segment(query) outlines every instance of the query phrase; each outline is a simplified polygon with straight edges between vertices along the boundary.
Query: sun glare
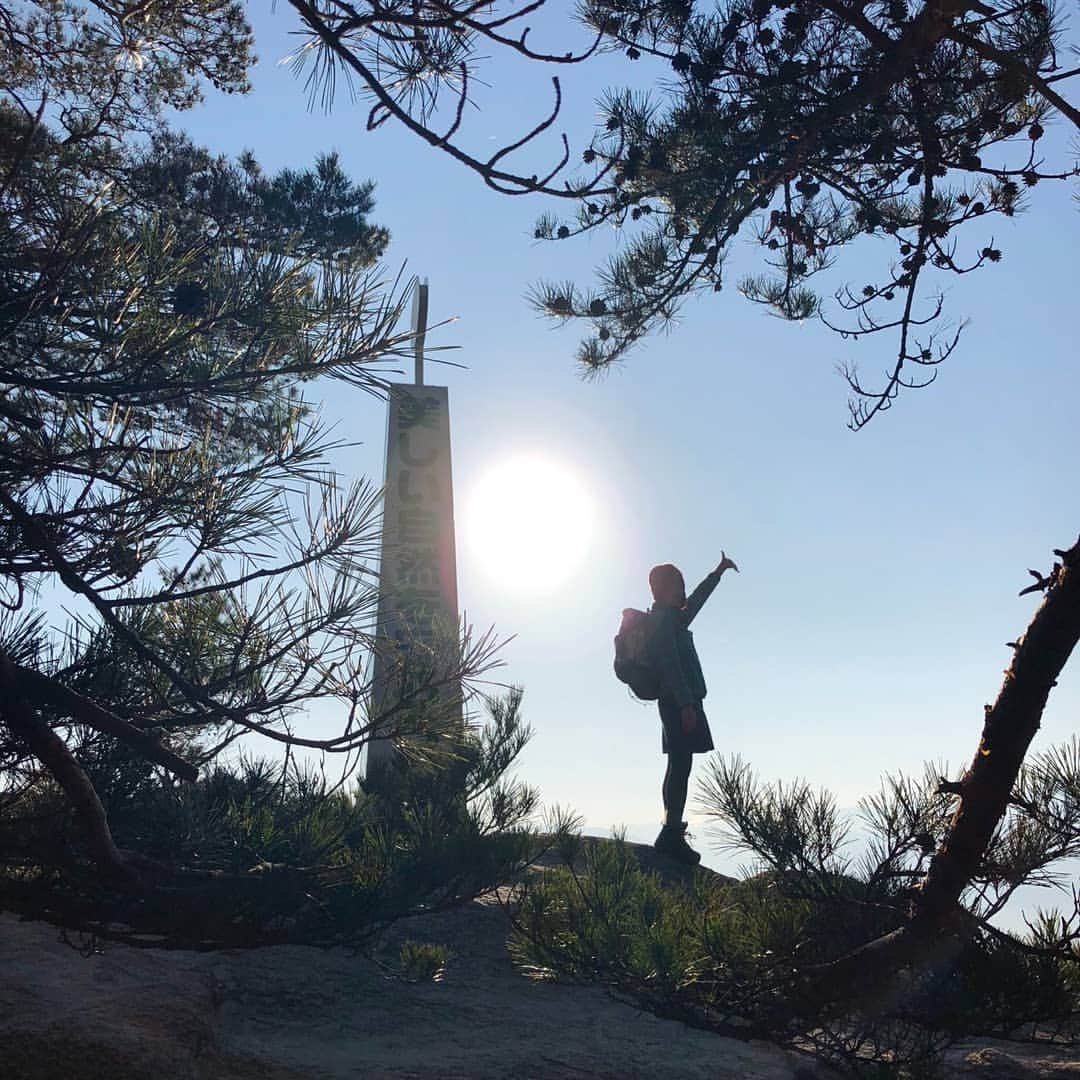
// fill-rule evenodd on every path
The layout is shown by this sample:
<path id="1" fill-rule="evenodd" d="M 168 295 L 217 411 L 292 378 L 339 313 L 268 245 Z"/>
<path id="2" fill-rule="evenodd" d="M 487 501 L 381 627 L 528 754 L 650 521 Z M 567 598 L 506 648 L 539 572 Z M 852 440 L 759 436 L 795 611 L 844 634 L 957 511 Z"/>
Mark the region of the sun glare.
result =
<path id="1" fill-rule="evenodd" d="M 591 498 L 572 470 L 554 461 L 532 457 L 516 457 L 505 461 L 486 472 L 471 492 L 465 508 L 465 529 L 470 552 L 487 578 L 502 587 L 533 594 L 550 592 L 569 580 L 585 561 L 593 536 L 593 508 Z"/>

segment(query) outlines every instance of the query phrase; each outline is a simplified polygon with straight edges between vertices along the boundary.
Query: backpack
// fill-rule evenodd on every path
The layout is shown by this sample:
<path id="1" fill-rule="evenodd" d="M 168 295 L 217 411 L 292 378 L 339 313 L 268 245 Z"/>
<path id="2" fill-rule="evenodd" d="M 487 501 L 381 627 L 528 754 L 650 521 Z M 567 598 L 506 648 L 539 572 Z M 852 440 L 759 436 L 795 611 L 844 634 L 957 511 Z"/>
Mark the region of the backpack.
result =
<path id="1" fill-rule="evenodd" d="M 617 678 L 629 686 L 635 696 L 644 700 L 655 700 L 659 698 L 661 689 L 660 680 L 652 665 L 648 655 L 649 617 L 647 613 L 633 608 L 623 609 L 619 630 L 614 639 L 615 649 L 614 671 Z"/>

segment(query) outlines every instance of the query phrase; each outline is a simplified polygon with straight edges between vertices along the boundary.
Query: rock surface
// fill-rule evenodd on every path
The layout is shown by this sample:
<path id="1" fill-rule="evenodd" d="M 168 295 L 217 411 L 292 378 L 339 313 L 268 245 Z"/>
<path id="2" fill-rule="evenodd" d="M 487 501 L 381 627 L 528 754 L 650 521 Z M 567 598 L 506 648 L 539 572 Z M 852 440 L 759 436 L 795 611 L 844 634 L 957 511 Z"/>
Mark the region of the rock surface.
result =
<path id="1" fill-rule="evenodd" d="M 974 1047 L 964 1046 L 957 1048 L 949 1054 L 950 1074 L 972 1080 L 1080 1080 L 1080 1061 L 1075 1050 L 1065 1050 L 1048 1047 L 997 1044 Z"/>
<path id="2" fill-rule="evenodd" d="M 139 949 L 106 943 L 85 958 L 52 927 L 0 915 L 0 1076 L 5 1080 L 288 1080 L 466 1080 L 583 1080 L 628 1080 L 663 1076 L 677 1080 L 793 1080 L 806 1075 L 803 1061 L 772 1046 L 723 1038 L 660 1018 L 617 1000 L 602 988 L 558 985 L 526 979 L 513 968 L 505 949 L 508 919 L 495 898 L 398 924 L 387 945 L 391 956 L 402 938 L 446 944 L 452 953 L 440 981 L 412 984 L 392 975 L 377 961 L 343 950 L 322 950 L 293 946 L 206 954 Z"/>
<path id="3" fill-rule="evenodd" d="M 767 1044 L 729 1039 L 655 1017 L 615 998 L 602 988 L 558 985 L 526 979 L 513 968 L 505 950 L 508 921 L 495 897 L 399 924 L 386 942 L 391 957 L 405 938 L 447 945 L 452 955 L 438 982 L 410 983 L 392 974 L 380 962 L 343 949 L 321 950 L 295 946 L 212 953 L 169 952 L 105 943 L 83 956 L 52 927 L 0 915 L 0 1080 L 478 1080 L 652 1080 L 804 1080 L 825 1074 L 807 1060 Z M 1080 1080 L 1080 1060 L 1054 1049 L 983 1044 L 956 1048 L 949 1055 L 948 1075 L 983 1080 Z M 688 871 L 657 861 L 652 850 L 633 845 L 643 863 L 669 879 L 686 879 Z"/>

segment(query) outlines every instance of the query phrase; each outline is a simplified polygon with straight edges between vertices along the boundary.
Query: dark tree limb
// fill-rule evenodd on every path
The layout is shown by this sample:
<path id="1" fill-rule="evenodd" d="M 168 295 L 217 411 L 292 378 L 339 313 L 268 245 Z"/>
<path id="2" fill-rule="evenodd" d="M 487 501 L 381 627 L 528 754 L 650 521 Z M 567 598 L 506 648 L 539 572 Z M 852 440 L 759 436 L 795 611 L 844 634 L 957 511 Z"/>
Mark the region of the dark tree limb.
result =
<path id="1" fill-rule="evenodd" d="M 1045 596 L 1023 636 L 1015 644 L 1013 658 L 995 702 L 986 708 L 982 734 L 976 753 L 960 784 L 948 786 L 961 799 L 948 831 L 932 861 L 925 880 L 915 889 L 909 923 L 871 942 L 832 962 L 804 971 L 804 989 L 812 998 L 847 999 L 890 980 L 900 968 L 923 966 L 949 947 L 948 942 L 968 931 L 969 920 L 959 900 L 977 871 L 1009 802 L 1027 751 L 1039 727 L 1048 696 L 1080 637 L 1080 539 L 1070 550 L 1054 552 L 1061 558 L 1046 579 Z"/>
<path id="2" fill-rule="evenodd" d="M 995 703 L 986 710 L 982 738 L 964 778 L 962 798 L 948 833 L 915 900 L 914 920 L 935 923 L 953 909 L 976 871 L 1010 799 L 1027 750 L 1038 729 L 1048 697 L 1080 636 L 1080 539 L 1070 550 L 1065 551 L 1049 576 L 1046 595 L 1014 653 Z"/>
<path id="3" fill-rule="evenodd" d="M 1016 75 L 1058 110 L 1077 127 L 1080 128 L 1080 110 L 1074 106 L 1052 89 L 1047 81 L 1029 67 L 997 49 L 981 38 L 964 33 L 955 28 L 948 33 L 952 40 L 970 48 L 985 60 L 995 63 L 1004 70 Z"/>
<path id="4" fill-rule="evenodd" d="M 106 877 L 117 879 L 129 885 L 137 883 L 137 873 L 113 840 L 104 808 L 89 778 L 64 742 L 32 708 L 24 697 L 15 665 L 4 651 L 0 649 L 0 688 L 3 692 L 0 707 L 0 716 L 11 730 L 52 775 L 70 801 L 84 829 L 93 859 Z"/>
<path id="5" fill-rule="evenodd" d="M 143 757 L 163 767 L 186 781 L 194 782 L 198 775 L 198 768 L 161 745 L 158 739 L 105 709 L 90 699 L 48 677 L 9 660 L 10 667 L 19 689 L 31 703 L 48 705 L 72 717 L 75 721 L 115 737 L 128 744 Z"/>

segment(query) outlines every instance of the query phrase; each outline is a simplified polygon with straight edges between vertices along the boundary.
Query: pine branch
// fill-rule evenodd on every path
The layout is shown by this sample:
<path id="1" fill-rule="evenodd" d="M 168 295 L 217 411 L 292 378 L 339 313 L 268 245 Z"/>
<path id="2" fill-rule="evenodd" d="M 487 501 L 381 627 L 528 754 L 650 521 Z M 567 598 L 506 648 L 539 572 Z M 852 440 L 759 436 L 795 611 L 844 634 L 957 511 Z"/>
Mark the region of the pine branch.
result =
<path id="1" fill-rule="evenodd" d="M 105 811 L 93 785 L 64 742 L 29 706 L 23 696 L 17 669 L 5 652 L 0 649 L 0 686 L 4 690 L 0 714 L 14 734 L 21 739 L 50 773 L 68 797 L 85 832 L 93 856 L 100 870 L 107 878 L 116 879 L 130 886 L 138 884 L 138 876 L 114 842 Z"/>
<path id="2" fill-rule="evenodd" d="M 905 966 L 921 966 L 956 949 L 955 938 L 963 933 L 967 915 L 960 906 L 960 896 L 975 876 L 1012 795 L 1027 750 L 1036 733 L 1049 694 L 1080 637 L 1080 539 L 1071 549 L 1061 552 L 1044 599 L 1032 619 L 1014 655 L 995 703 L 987 707 L 980 744 L 963 780 L 958 807 L 945 838 L 931 862 L 927 877 L 915 891 L 910 921 L 898 929 L 864 945 L 834 962 L 802 971 L 804 991 L 813 998 L 849 999 L 873 988 L 878 992 Z"/>
<path id="3" fill-rule="evenodd" d="M 85 696 L 44 675 L 16 663 L 8 658 L 8 679 L 13 681 L 15 691 L 31 702 L 55 708 L 72 717 L 74 721 L 115 737 L 134 749 L 141 757 L 160 765 L 185 781 L 195 782 L 199 769 L 165 747 L 153 736 L 112 713 Z"/>

